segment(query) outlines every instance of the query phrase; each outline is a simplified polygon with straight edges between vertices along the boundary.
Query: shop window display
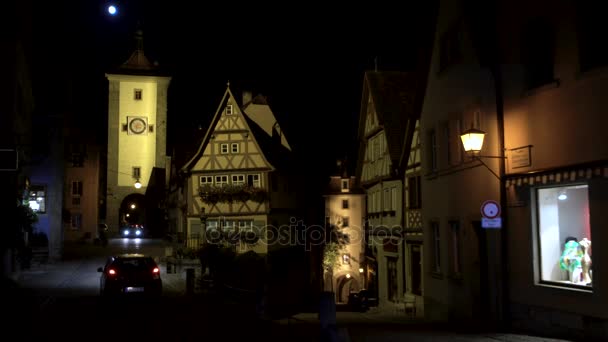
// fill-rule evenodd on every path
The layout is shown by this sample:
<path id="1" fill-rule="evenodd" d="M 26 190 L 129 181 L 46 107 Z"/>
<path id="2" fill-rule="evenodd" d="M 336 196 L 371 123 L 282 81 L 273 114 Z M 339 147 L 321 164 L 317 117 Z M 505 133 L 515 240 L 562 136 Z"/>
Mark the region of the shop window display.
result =
<path id="1" fill-rule="evenodd" d="M 544 282 L 557 283 L 569 286 L 570 285 L 592 287 L 593 272 L 592 263 L 591 234 L 589 215 L 588 186 L 584 184 L 546 188 L 537 189 L 538 242 L 540 261 L 540 280 Z"/>

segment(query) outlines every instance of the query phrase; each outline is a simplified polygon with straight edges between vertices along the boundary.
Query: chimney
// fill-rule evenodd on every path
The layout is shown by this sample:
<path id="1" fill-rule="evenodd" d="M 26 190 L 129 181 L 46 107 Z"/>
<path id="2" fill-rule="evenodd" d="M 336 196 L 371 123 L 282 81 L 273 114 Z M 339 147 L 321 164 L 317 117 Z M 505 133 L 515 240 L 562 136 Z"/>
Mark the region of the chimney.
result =
<path id="1" fill-rule="evenodd" d="M 252 101 L 252 92 L 250 91 L 243 91 L 242 96 L 242 106 L 246 106 L 248 104 Z"/>

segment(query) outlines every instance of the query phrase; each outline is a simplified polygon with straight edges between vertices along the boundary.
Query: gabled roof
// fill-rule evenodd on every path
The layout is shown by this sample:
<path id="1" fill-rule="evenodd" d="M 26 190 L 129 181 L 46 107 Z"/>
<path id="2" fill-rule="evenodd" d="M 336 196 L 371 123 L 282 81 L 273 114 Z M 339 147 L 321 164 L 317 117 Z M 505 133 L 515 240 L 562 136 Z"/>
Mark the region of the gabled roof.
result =
<path id="1" fill-rule="evenodd" d="M 409 148 L 415 126 L 415 122 L 420 116 L 425 89 L 424 75 L 417 72 L 383 71 L 367 71 L 364 76 L 358 136 L 360 140 L 359 158 L 361 162 L 365 152 L 365 126 L 367 114 L 368 99 L 371 97 L 380 126 L 384 130 L 386 139 L 388 152 L 392 162 L 393 168 L 402 168 L 401 161 L 406 160 L 409 153 Z M 358 167 L 363 166 L 360 161 Z"/>
<path id="2" fill-rule="evenodd" d="M 272 136 L 267 133 L 247 115 L 246 111 L 239 107 L 241 113 L 244 119 L 245 124 L 253 136 L 261 152 L 263 157 L 266 161 L 273 169 L 279 167 L 286 167 L 288 161 L 289 151 L 279 143 L 275 144 Z M 232 93 L 228 84 L 227 88 L 205 135 L 199 146 L 198 150 L 190 160 L 185 163 L 181 170 L 186 172 L 191 170 L 203 153 L 213 133 L 216 126 L 222 115 L 223 111 L 227 104 L 230 98 L 236 99 Z M 238 106 L 236 102 L 232 105 Z"/>

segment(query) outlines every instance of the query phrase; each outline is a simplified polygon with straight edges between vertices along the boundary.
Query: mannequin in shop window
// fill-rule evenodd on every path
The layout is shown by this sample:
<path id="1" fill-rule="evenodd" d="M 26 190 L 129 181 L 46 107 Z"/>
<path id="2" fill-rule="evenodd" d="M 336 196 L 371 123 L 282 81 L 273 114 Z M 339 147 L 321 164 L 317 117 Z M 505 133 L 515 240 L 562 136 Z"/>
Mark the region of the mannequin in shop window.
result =
<path id="1" fill-rule="evenodd" d="M 583 284 L 590 285 L 592 281 L 592 278 L 590 272 L 592 264 L 591 255 L 590 257 L 589 251 L 591 246 L 591 242 L 588 238 L 584 238 L 579 242 L 579 246 L 581 250 L 582 254 L 581 262 L 582 274 L 581 276 Z"/>
<path id="2" fill-rule="evenodd" d="M 582 250 L 578 241 L 575 237 L 568 237 L 565 241 L 564 249 L 561 256 L 560 261 L 560 267 L 563 269 L 568 271 L 569 279 L 572 283 L 577 284 L 581 283 L 582 279 L 582 266 L 581 262 L 583 255 Z"/>

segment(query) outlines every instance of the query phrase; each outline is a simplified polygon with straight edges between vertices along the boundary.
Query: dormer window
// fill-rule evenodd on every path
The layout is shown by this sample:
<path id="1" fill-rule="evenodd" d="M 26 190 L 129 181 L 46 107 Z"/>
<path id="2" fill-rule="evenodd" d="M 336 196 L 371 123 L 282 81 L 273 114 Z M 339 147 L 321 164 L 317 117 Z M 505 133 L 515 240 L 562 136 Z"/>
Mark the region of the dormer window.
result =
<path id="1" fill-rule="evenodd" d="M 226 115 L 232 115 L 233 113 L 233 106 L 232 104 L 228 104 L 226 107 Z"/>
<path id="2" fill-rule="evenodd" d="M 350 179 L 342 179 L 341 182 L 341 191 L 344 192 L 348 192 L 350 187 L 349 180 Z"/>
<path id="3" fill-rule="evenodd" d="M 134 89 L 134 100 L 142 100 L 142 89 Z"/>

